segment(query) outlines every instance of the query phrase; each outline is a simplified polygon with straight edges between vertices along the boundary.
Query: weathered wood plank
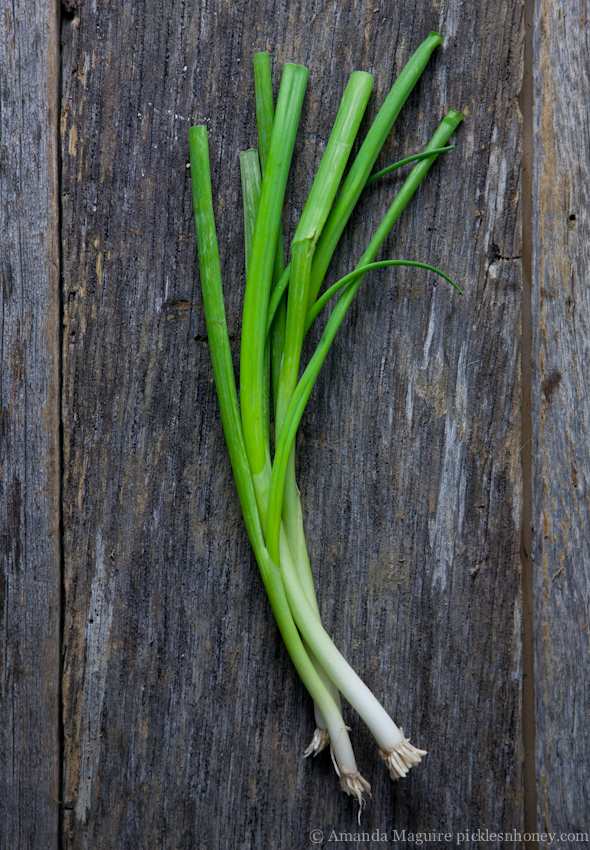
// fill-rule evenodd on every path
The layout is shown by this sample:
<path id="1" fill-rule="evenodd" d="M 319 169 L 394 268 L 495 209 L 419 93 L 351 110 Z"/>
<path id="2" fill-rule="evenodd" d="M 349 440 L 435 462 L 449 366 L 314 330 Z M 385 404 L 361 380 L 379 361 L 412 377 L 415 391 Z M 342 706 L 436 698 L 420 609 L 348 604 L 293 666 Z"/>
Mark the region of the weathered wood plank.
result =
<path id="1" fill-rule="evenodd" d="M 520 739 L 520 206 L 520 132 L 515 98 L 521 83 L 521 6 L 487 1 L 467 10 L 458 0 L 442 4 L 266 3 L 155 4 L 81 4 L 64 44 L 64 298 L 67 305 L 64 355 L 66 639 L 65 720 L 65 847 L 306 847 L 310 828 L 349 830 L 356 822 L 355 806 L 339 790 L 328 756 L 305 763 L 300 757 L 313 728 L 311 706 L 278 638 L 241 522 L 220 425 L 206 341 L 191 215 L 187 130 L 195 115 L 210 128 L 213 178 L 230 330 L 237 351 L 243 285 L 238 153 L 255 142 L 251 64 L 253 51 L 269 48 L 276 71 L 289 59 L 311 68 L 285 222 L 289 234 L 311 183 L 346 79 L 354 68 L 372 71 L 377 79 L 369 111 L 373 115 L 406 60 L 432 27 L 447 37 L 406 106 L 383 155 L 384 163 L 422 147 L 449 106 L 466 111 L 457 151 L 437 164 L 391 237 L 382 255 L 435 260 L 466 287 L 464 299 L 422 274 L 382 274 L 366 284 L 330 356 L 303 425 L 299 449 L 300 480 L 322 612 L 329 631 L 414 741 L 429 748 L 429 757 L 405 782 L 392 786 L 363 725 L 347 711 L 360 767 L 374 785 L 374 797 L 363 818 L 367 830 L 512 828 L 522 826 L 522 753 Z M 368 192 L 334 262 L 333 278 L 351 269 L 388 205 L 397 177 Z"/>
<path id="2" fill-rule="evenodd" d="M 533 504 L 535 585 L 536 707 L 539 828 L 553 832 L 590 832 L 590 730 L 588 719 L 590 676 L 590 508 L 590 395 L 587 388 L 590 362 L 590 291 L 588 275 L 590 260 L 589 172 L 590 154 L 590 70 L 588 30 L 590 8 L 585 0 L 569 0 L 561 4 L 545 2 L 536 3 L 534 100 L 535 120 L 534 223 L 533 262 Z M 563 841 L 560 847 L 580 847 L 579 842 Z"/>
<path id="3" fill-rule="evenodd" d="M 59 445 L 60 398 L 59 343 L 58 127 L 59 55 L 57 8 L 52 1 L 3 3 L 0 13 L 0 535 L 0 643 L 3 651 L 0 666 L 0 848 L 58 848 L 59 756 L 60 599 L 61 575 L 59 520 L 60 490 Z"/>

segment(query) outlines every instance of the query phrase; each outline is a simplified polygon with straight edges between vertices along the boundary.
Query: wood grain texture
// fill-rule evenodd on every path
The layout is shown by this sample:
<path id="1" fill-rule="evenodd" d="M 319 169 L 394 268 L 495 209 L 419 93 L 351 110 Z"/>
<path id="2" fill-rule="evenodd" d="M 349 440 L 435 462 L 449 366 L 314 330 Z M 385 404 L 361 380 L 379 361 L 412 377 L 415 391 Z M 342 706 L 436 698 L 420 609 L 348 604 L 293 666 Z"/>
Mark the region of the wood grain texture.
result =
<path id="1" fill-rule="evenodd" d="M 284 231 L 291 235 L 330 130 L 346 79 L 354 68 L 374 72 L 376 84 L 367 114 L 373 115 L 410 54 L 433 28 L 446 37 L 400 117 L 382 155 L 384 164 L 423 147 L 448 107 L 465 111 L 456 151 L 436 164 L 380 254 L 438 263 L 466 288 L 464 299 L 425 273 L 379 273 L 364 285 L 329 357 L 302 426 L 297 463 L 323 620 L 341 648 L 414 742 L 429 749 L 428 758 L 404 781 L 392 786 L 368 733 L 348 709 L 359 766 L 375 789 L 362 821 L 368 831 L 522 827 L 520 580 L 520 130 L 515 99 L 521 84 L 521 6 L 499 0 L 467 9 L 460 1 L 365 4 L 360 2 L 189 2 L 116 4 L 81 2 L 64 35 L 63 187 L 64 304 L 65 753 L 65 848 L 309 847 L 309 829 L 355 830 L 356 806 L 340 792 L 327 754 L 310 763 L 300 758 L 313 730 L 312 708 L 280 642 L 242 524 L 219 419 L 202 310 L 189 184 L 187 130 L 195 118 L 209 127 L 215 202 L 231 339 L 237 357 L 244 277 L 238 153 L 255 142 L 251 62 L 254 50 L 269 49 L 276 77 L 285 60 L 309 65 L 310 77 L 288 192 Z M 331 281 L 351 269 L 383 215 L 401 176 L 368 190 L 334 260 Z"/>
<path id="2" fill-rule="evenodd" d="M 536 713 L 539 828 L 559 833 L 590 832 L 590 733 L 587 714 L 590 691 L 590 509 L 590 395 L 588 389 L 588 371 L 590 367 L 590 288 L 588 278 L 590 259 L 589 171 L 590 155 L 590 71 L 588 27 L 590 7 L 584 0 L 570 0 L 562 4 L 537 2 L 535 28 L 535 149 L 533 233 L 533 363 L 532 382 L 533 414 L 533 504 L 535 583 Z M 563 848 L 580 847 L 579 842 L 563 841 Z"/>
<path id="3" fill-rule="evenodd" d="M 58 123 L 59 59 L 56 4 L 43 0 L 34 4 L 19 1 L 3 4 L 0 13 L 0 644 L 2 648 L 0 667 L 0 848 L 55 848 L 58 845 L 59 758 L 60 594 L 61 590 L 59 429 L 60 393 L 59 350 Z"/>

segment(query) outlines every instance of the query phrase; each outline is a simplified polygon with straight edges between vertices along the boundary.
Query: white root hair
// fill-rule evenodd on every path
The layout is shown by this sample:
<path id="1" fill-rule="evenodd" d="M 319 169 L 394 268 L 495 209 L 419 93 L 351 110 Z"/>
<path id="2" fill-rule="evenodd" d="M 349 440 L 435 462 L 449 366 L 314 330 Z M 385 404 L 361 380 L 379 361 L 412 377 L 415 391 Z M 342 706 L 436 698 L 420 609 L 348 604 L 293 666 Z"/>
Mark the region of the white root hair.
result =
<path id="1" fill-rule="evenodd" d="M 316 756 L 326 748 L 330 743 L 330 738 L 328 730 L 324 728 L 316 727 L 311 741 L 304 753 L 305 759 L 311 755 Z"/>
<path id="2" fill-rule="evenodd" d="M 394 780 L 405 777 L 411 768 L 420 762 L 427 752 L 414 747 L 404 736 L 401 742 L 393 748 L 386 752 L 380 749 L 379 753 L 382 758 L 387 764 L 392 779 Z M 400 730 L 403 736 L 403 730 Z"/>

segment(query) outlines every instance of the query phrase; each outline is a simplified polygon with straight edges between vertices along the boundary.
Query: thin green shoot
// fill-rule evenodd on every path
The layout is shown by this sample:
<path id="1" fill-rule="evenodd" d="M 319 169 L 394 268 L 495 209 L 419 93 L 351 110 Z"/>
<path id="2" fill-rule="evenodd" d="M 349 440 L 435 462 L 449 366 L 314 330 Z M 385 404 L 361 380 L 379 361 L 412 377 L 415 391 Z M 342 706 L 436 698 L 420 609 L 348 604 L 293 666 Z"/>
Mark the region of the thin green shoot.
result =
<path id="1" fill-rule="evenodd" d="M 462 289 L 447 275 L 439 269 L 431 265 L 418 262 L 397 260 L 388 260 L 368 264 L 356 269 L 336 282 L 319 297 L 307 314 L 305 328 L 305 333 L 307 333 L 311 325 L 328 301 L 339 291 L 351 281 L 371 270 L 391 266 L 405 266 L 421 268 L 431 271 L 441 276 L 449 282 L 460 294 L 464 294 Z M 278 298 L 270 297 L 267 326 L 267 335 L 269 334 L 273 319 L 280 297 L 281 292 L 284 292 L 288 284 L 288 274 L 289 268 L 287 268 L 277 286 Z"/>
<path id="2" fill-rule="evenodd" d="M 405 158 L 385 168 L 371 176 L 367 181 L 365 188 L 375 182 L 382 177 L 403 166 L 412 162 L 429 158 L 434 154 L 438 154 L 450 151 L 454 149 L 456 145 L 451 145 L 422 152 Z M 269 303 L 267 325 L 267 329 L 266 333 L 268 334 L 280 303 L 288 287 L 291 270 L 290 263 L 284 270 L 279 279 L 272 293 Z M 449 281 L 461 292 L 460 288 L 449 278 Z"/>
<path id="3" fill-rule="evenodd" d="M 372 184 L 381 178 L 401 167 L 412 162 L 421 160 L 430 157 L 433 153 L 440 154 L 454 149 L 456 145 L 451 145 L 413 155 L 396 162 L 377 172 L 368 179 L 365 185 L 365 188 Z"/>
<path id="4" fill-rule="evenodd" d="M 308 313 L 305 326 L 305 333 L 309 330 L 315 319 L 330 299 L 349 283 L 358 277 L 363 276 L 370 270 L 394 266 L 399 266 L 420 268 L 433 272 L 447 280 L 461 295 L 463 292 L 460 288 L 449 276 L 439 269 L 429 264 L 414 261 L 394 260 L 386 260 L 367 264 L 366 266 L 361 266 L 342 278 L 330 287 L 315 303 Z"/>

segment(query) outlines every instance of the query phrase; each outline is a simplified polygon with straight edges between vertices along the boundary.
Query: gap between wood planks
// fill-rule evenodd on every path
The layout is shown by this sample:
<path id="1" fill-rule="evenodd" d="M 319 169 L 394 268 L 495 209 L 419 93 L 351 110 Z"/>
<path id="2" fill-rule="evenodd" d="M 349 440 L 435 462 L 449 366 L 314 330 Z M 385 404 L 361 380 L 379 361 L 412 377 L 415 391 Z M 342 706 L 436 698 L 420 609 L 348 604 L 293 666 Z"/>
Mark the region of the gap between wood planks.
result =
<path id="1" fill-rule="evenodd" d="M 57 837 L 57 850 L 64 850 L 64 810 L 68 804 L 64 799 L 65 749 L 64 704 L 63 682 L 64 678 L 65 603 L 65 544 L 64 521 L 64 440 L 63 379 L 63 353 L 65 318 L 63 263 L 63 243 L 62 232 L 63 210 L 61 123 L 63 100 L 63 53 L 62 28 L 67 12 L 62 0 L 56 6 L 59 59 L 56 120 L 57 149 L 57 176 L 58 198 L 57 221 L 59 237 L 59 270 L 58 274 L 59 296 L 59 383 L 58 387 L 59 399 L 59 445 L 58 456 L 59 502 L 60 568 L 61 583 L 60 591 L 59 637 L 60 657 L 58 692 L 58 735 L 59 757 L 58 793 L 59 807 Z"/>
<path id="2" fill-rule="evenodd" d="M 537 833 L 537 798 L 535 752 L 536 733 L 535 714 L 534 651 L 533 627 L 534 621 L 533 588 L 532 531 L 532 443 L 531 388 L 532 336 L 531 290 L 532 282 L 532 207 L 533 145 L 533 48 L 534 0 L 525 0 L 524 10 L 525 39 L 523 84 L 518 103 L 522 114 L 523 171 L 522 184 L 523 195 L 522 214 L 523 285 L 521 354 L 522 358 L 522 447 L 521 454 L 523 489 L 521 547 L 523 608 L 522 629 L 523 651 L 522 718 L 524 761 L 524 831 L 530 833 Z M 526 850 L 538 850 L 538 841 L 527 841 L 525 845 Z"/>

